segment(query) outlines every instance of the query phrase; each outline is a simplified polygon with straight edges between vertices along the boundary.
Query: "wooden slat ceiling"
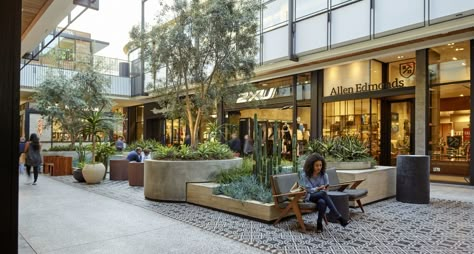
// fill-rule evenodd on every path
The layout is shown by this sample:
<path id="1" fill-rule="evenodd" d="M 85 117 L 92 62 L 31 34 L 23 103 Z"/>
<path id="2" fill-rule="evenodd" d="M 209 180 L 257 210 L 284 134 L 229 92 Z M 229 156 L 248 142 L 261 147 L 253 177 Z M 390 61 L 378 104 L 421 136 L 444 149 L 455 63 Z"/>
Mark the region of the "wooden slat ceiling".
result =
<path id="1" fill-rule="evenodd" d="M 22 19 L 21 32 L 24 37 L 24 33 L 28 31 L 31 25 L 32 26 L 37 21 L 52 2 L 52 0 L 22 0 Z"/>

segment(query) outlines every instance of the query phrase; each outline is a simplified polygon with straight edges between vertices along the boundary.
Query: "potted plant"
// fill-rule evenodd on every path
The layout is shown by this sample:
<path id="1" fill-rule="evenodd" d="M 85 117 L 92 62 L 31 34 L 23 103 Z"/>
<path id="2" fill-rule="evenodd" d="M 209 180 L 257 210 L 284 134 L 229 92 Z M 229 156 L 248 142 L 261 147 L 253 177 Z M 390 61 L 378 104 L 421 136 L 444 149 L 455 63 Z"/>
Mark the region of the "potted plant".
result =
<path id="1" fill-rule="evenodd" d="M 116 150 L 113 143 L 107 142 L 100 142 L 102 143 L 97 143 L 96 148 L 96 153 L 95 158 L 96 156 L 96 161 L 102 162 L 105 166 L 105 168 L 108 168 L 108 164 L 109 164 L 108 160 L 111 155 L 115 154 Z M 103 178 L 104 180 L 106 176 L 106 172 L 105 171 Z"/>
<path id="2" fill-rule="evenodd" d="M 84 137 L 89 137 L 91 141 L 91 145 L 90 149 L 91 153 L 91 163 L 85 163 L 82 171 L 84 178 L 88 184 L 100 183 L 106 173 L 106 169 L 104 164 L 100 162 L 96 163 L 96 151 L 98 138 L 113 129 L 113 124 L 116 122 L 117 118 L 110 112 L 112 103 L 110 98 L 106 96 L 106 90 L 109 81 L 101 74 L 94 70 L 92 66 L 88 66 L 85 70 L 80 71 L 72 78 L 71 82 L 75 87 L 82 105 L 80 112 L 78 114 L 81 121 L 81 132 Z"/>

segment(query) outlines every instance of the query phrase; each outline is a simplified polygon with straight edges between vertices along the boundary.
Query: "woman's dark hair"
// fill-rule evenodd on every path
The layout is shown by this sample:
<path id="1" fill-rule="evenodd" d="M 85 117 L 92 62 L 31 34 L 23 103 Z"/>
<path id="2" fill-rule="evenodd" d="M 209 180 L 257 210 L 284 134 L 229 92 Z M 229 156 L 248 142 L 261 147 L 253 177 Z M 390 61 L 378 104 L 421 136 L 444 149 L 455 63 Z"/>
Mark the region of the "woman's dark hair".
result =
<path id="1" fill-rule="evenodd" d="M 36 133 L 32 133 L 30 136 L 29 141 L 31 142 L 30 144 L 33 149 L 34 150 L 38 150 L 40 149 L 39 138 Z"/>
<path id="2" fill-rule="evenodd" d="M 322 176 L 325 174 L 326 168 L 326 162 L 324 158 L 324 157 L 317 153 L 312 153 L 314 154 L 309 155 L 305 161 L 304 167 L 303 167 L 306 177 L 311 178 L 314 172 L 314 163 L 318 161 L 321 161 L 322 163 L 322 168 L 320 172 L 321 177 Z"/>

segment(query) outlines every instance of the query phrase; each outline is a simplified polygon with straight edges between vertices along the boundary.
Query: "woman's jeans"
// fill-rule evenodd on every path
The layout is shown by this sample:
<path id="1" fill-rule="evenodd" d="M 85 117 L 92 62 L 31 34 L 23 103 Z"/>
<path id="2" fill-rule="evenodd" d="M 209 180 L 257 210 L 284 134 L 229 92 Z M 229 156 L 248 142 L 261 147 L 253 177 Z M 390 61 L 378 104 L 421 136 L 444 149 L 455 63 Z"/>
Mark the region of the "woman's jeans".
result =
<path id="1" fill-rule="evenodd" d="M 318 213 L 318 217 L 317 222 L 318 224 L 322 223 L 322 219 L 327 207 L 333 212 L 336 214 L 338 218 L 342 216 L 334 205 L 330 197 L 328 196 L 326 191 L 319 191 L 314 193 L 310 193 L 310 197 L 309 200 L 317 205 Z"/>
<path id="2" fill-rule="evenodd" d="M 36 182 L 38 178 L 39 168 L 39 166 L 33 166 L 34 180 L 34 182 Z M 30 176 L 30 170 L 31 166 L 29 165 L 24 165 L 26 166 L 26 171 L 29 178 Z"/>

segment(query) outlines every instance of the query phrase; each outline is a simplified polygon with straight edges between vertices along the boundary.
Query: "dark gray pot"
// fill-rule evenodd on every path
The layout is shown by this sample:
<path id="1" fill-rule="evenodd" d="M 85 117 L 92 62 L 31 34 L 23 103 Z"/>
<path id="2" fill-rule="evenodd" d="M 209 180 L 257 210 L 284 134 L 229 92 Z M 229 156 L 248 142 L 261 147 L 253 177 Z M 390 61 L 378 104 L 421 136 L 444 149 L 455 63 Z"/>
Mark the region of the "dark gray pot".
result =
<path id="1" fill-rule="evenodd" d="M 82 173 L 82 169 L 80 168 L 75 168 L 73 171 L 73 175 L 74 179 L 78 181 L 79 182 L 85 182 L 85 180 Z"/>

